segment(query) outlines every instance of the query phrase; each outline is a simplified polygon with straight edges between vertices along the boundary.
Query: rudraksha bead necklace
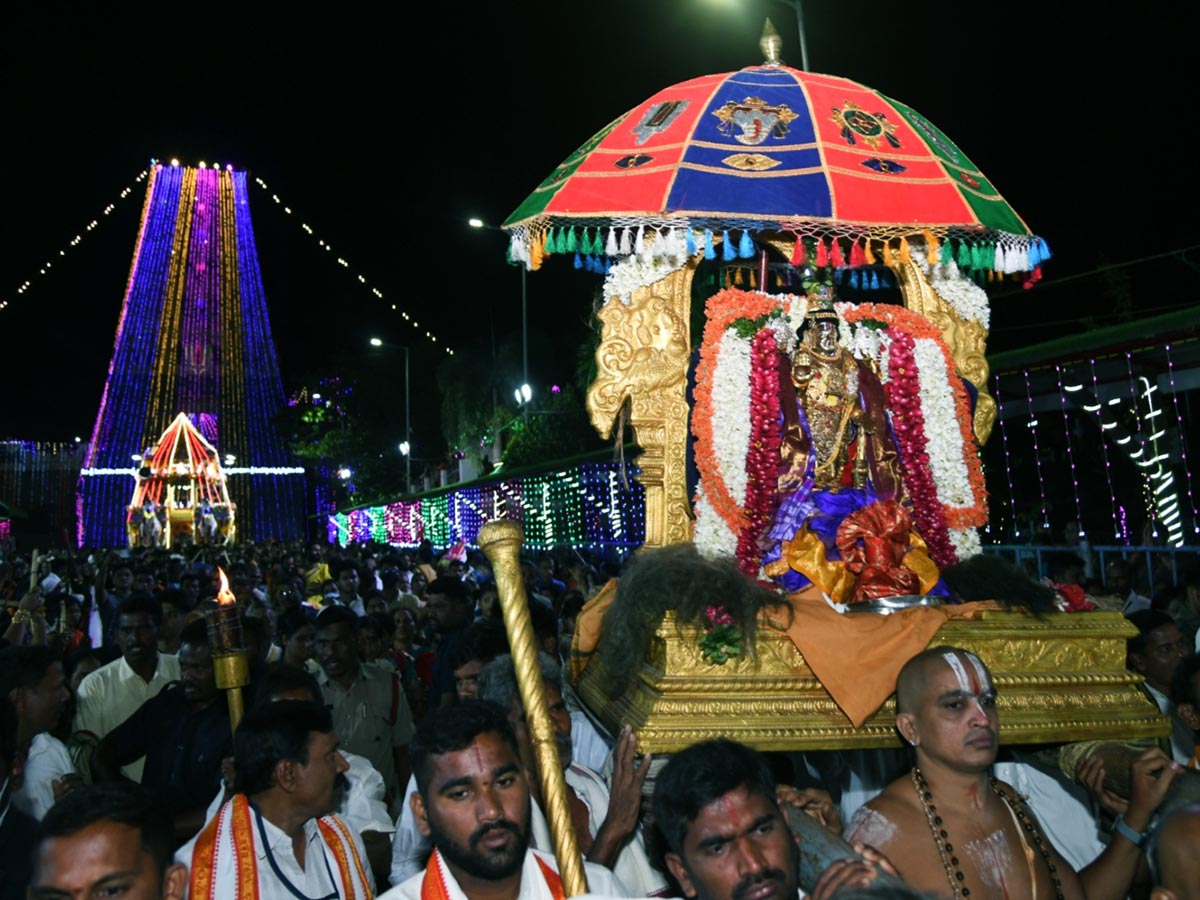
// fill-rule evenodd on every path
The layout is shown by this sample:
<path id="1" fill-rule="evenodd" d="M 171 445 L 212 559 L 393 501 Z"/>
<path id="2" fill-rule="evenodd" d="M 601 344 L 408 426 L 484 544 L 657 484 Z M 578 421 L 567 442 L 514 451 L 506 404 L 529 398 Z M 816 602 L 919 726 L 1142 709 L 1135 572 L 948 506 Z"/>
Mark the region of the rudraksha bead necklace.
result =
<path id="1" fill-rule="evenodd" d="M 970 896 L 970 889 L 965 886 L 965 877 L 942 820 L 933 801 L 932 794 L 919 768 L 913 767 L 911 774 L 913 784 L 924 811 L 954 896 L 958 900 L 967 900 Z M 991 789 L 1011 810 L 1019 825 L 1045 861 L 1054 887 L 1057 900 L 1064 900 L 1061 882 L 1045 841 L 1036 824 L 1020 799 L 1010 795 L 993 776 L 990 781 Z M 1036 878 L 1031 870 L 1031 877 L 1035 878 L 1034 890 L 1036 896 Z"/>

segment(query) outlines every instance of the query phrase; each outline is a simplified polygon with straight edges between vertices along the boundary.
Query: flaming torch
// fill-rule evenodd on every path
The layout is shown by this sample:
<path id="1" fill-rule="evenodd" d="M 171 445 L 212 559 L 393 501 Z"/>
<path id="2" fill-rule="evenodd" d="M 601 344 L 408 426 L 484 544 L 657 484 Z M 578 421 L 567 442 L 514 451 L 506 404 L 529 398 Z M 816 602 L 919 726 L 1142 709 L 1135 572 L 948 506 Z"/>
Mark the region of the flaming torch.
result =
<path id="1" fill-rule="evenodd" d="M 218 567 L 220 586 L 216 605 L 205 612 L 209 643 L 216 685 L 220 689 L 225 691 L 232 730 L 236 731 L 244 711 L 242 690 L 249 682 L 249 665 L 243 635 L 240 611 L 223 570 Z"/>

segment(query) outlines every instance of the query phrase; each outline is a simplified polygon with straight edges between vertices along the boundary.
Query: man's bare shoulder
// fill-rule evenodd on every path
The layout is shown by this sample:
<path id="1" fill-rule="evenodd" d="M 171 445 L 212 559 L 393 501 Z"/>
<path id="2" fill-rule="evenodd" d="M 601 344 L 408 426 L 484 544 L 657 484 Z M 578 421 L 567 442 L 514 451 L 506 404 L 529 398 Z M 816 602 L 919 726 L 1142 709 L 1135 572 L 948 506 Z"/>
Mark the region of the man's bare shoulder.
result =
<path id="1" fill-rule="evenodd" d="M 908 819 L 914 817 L 924 820 L 923 809 L 920 804 L 909 776 L 905 775 L 891 783 L 866 805 L 885 815 L 899 819 Z"/>
<path id="2" fill-rule="evenodd" d="M 844 836 L 850 843 L 861 842 L 882 850 L 892 845 L 906 832 L 911 832 L 914 827 L 925 825 L 923 813 L 916 800 L 910 781 L 905 777 L 892 783 L 855 813 L 845 830 Z"/>

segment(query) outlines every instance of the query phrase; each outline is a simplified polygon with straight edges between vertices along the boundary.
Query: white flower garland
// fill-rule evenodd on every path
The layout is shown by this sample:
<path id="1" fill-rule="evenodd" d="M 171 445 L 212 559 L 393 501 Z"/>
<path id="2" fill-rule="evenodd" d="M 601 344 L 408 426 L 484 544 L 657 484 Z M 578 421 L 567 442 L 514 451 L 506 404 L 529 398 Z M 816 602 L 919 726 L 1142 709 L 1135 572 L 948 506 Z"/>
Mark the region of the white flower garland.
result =
<path id="1" fill-rule="evenodd" d="M 957 266 L 952 260 L 945 264 L 934 267 L 932 281 L 933 288 L 941 298 L 951 305 L 960 317 L 966 320 L 977 321 L 986 329 L 990 327 L 990 307 L 986 291 L 968 278 L 963 277 Z"/>
<path id="2" fill-rule="evenodd" d="M 964 453 L 961 431 L 949 378 L 954 374 L 947 372 L 944 354 L 936 342 L 928 338 L 915 339 L 913 352 L 918 374 L 931 474 L 937 491 L 939 503 L 951 508 L 972 508 L 975 503 Z"/>
<path id="3" fill-rule="evenodd" d="M 940 297 L 951 306 L 961 319 L 979 322 L 986 329 L 990 327 L 990 307 L 986 291 L 969 278 L 963 275 L 953 259 L 930 267 L 926 254 L 926 246 L 923 241 L 910 241 L 910 256 L 920 269 L 931 280 L 931 285 Z"/>
<path id="4" fill-rule="evenodd" d="M 697 490 L 695 501 L 696 520 L 693 532 L 693 542 L 699 554 L 707 559 L 735 556 L 737 547 L 737 536 L 706 499 L 702 484 Z"/>
<path id="5" fill-rule="evenodd" d="M 746 458 L 750 442 L 751 426 L 749 389 L 752 362 L 750 340 L 740 338 L 734 330 L 727 330 L 722 336 L 713 373 L 712 400 L 715 420 L 712 430 L 714 455 L 730 496 L 744 509 L 747 487 Z"/>
<path id="6" fill-rule="evenodd" d="M 949 537 L 955 551 L 958 561 L 962 562 L 968 558 L 982 553 L 981 542 L 977 530 L 972 528 L 964 529 L 949 529 Z"/>
<path id="7" fill-rule="evenodd" d="M 624 305 L 629 305 L 633 293 L 639 288 L 656 283 L 682 267 L 688 260 L 685 234 L 673 228 L 665 232 L 655 232 L 652 239 L 647 241 L 644 237 L 628 258 L 613 265 L 606 274 L 603 292 L 606 303 L 618 298 Z"/>

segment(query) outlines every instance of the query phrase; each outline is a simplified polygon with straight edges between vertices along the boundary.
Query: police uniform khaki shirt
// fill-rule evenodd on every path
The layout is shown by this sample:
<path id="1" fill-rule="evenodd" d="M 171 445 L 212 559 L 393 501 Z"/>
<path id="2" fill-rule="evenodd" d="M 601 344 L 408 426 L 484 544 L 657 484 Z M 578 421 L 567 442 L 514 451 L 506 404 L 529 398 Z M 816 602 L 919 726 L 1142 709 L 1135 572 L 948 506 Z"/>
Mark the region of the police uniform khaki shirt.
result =
<path id="1" fill-rule="evenodd" d="M 359 671 L 348 689 L 328 677 L 323 670 L 318 670 L 316 677 L 320 685 L 325 703 L 331 708 L 334 730 L 338 736 L 341 748 L 364 757 L 380 772 L 389 795 L 395 796 L 398 788 L 393 748 L 407 745 L 416 730 L 399 676 L 395 671 L 369 664 L 360 664 Z"/>

